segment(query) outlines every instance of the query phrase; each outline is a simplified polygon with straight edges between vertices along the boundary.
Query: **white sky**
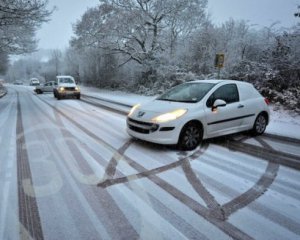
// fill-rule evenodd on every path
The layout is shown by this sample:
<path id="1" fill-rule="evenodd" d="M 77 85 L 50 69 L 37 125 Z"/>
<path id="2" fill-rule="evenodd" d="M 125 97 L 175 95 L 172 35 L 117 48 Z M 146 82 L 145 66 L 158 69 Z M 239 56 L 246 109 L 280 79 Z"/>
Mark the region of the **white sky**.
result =
<path id="1" fill-rule="evenodd" d="M 230 18 L 237 19 L 242 19 L 249 20 L 251 24 L 257 24 L 260 26 L 268 26 L 276 21 L 280 21 L 282 27 L 289 27 L 300 21 L 300 18 L 295 18 L 294 14 L 297 10 L 297 4 L 300 4 L 300 0 L 208 0 L 208 9 L 214 23 L 220 24 Z M 39 39 L 39 48 L 52 49 L 63 49 L 67 47 L 73 32 L 72 29 L 72 24 L 82 16 L 88 7 L 96 6 L 99 2 L 98 0 L 49 0 L 49 7 L 56 6 L 58 8 L 51 17 L 51 21 L 42 25 L 42 27 L 38 32 L 37 38 Z"/>
<path id="2" fill-rule="evenodd" d="M 298 22 L 300 22 L 300 18 L 294 17 L 294 13 L 297 11 L 297 6 L 300 5 L 300 0 L 208 0 L 208 9 L 211 14 L 214 23 L 219 24 L 231 18 L 238 20 L 239 19 L 249 20 L 251 24 L 256 24 L 261 27 L 265 26 L 269 26 L 276 21 L 280 21 L 280 26 L 285 27 L 289 27 L 294 25 Z"/>
<path id="3" fill-rule="evenodd" d="M 69 40 L 73 34 L 72 25 L 77 22 L 89 7 L 95 6 L 100 2 L 97 0 L 49 0 L 49 9 L 53 8 L 53 6 L 57 6 L 57 10 L 52 14 L 51 19 L 48 23 L 44 23 L 41 28 L 38 32 L 37 37 L 39 40 L 39 48 L 52 49 L 65 49 L 69 44 Z"/>

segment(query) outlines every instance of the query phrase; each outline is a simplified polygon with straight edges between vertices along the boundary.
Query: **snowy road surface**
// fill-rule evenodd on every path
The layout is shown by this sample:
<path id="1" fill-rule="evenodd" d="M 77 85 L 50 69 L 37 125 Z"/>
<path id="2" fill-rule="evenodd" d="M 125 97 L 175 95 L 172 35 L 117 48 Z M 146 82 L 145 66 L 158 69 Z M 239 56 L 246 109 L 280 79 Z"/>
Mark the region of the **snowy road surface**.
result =
<path id="1" fill-rule="evenodd" d="M 0 99 L 0 239 L 173 239 L 300 239 L 300 142 L 282 138 L 277 138 L 271 135 L 252 138 L 244 134 L 206 141 L 197 150 L 190 152 L 181 152 L 171 147 L 165 147 L 132 140 L 126 133 L 126 115 L 104 108 L 84 97 L 82 101 L 70 99 L 58 101 L 50 94 L 35 95 L 31 90 L 22 86 L 7 86 L 8 94 Z"/>

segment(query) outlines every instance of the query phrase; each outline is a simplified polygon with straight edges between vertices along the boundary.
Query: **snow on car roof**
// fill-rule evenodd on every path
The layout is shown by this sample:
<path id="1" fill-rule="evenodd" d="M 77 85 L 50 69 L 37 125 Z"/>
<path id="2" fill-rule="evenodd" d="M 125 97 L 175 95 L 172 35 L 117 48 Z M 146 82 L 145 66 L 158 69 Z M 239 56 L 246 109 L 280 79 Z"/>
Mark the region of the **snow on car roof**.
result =
<path id="1" fill-rule="evenodd" d="M 190 81 L 187 83 L 193 83 L 197 82 L 202 83 L 210 83 L 217 84 L 226 82 L 229 83 L 235 83 L 250 84 L 242 81 L 237 80 L 223 79 L 207 79 L 201 80 L 197 79 L 195 80 Z"/>
<path id="2" fill-rule="evenodd" d="M 55 77 L 59 78 L 74 78 L 72 76 L 66 75 L 60 75 Z"/>

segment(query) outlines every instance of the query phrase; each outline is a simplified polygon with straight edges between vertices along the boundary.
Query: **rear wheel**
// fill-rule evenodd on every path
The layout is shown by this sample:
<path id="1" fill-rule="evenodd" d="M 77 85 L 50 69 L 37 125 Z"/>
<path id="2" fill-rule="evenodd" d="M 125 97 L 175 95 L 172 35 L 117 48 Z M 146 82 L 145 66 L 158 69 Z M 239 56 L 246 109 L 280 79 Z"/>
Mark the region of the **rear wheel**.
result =
<path id="1" fill-rule="evenodd" d="M 177 147 L 182 150 L 192 150 L 196 148 L 201 143 L 203 136 L 203 131 L 201 126 L 195 122 L 189 122 L 182 128 L 179 139 Z"/>
<path id="2" fill-rule="evenodd" d="M 263 134 L 265 130 L 267 125 L 267 120 L 268 122 L 266 114 L 260 113 L 257 117 L 255 121 L 253 126 L 252 133 L 255 135 L 259 135 Z"/>

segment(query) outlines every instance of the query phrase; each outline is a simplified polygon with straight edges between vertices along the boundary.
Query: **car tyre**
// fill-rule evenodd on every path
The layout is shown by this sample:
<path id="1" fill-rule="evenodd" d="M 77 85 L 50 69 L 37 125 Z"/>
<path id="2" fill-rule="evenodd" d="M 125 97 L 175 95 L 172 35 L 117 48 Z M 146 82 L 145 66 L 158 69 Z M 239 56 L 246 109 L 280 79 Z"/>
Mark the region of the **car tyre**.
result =
<path id="1" fill-rule="evenodd" d="M 79 93 L 76 97 L 79 101 L 80 98 L 80 95 Z"/>
<path id="2" fill-rule="evenodd" d="M 60 94 L 58 94 L 56 95 L 57 99 L 57 100 L 61 100 L 61 98 Z"/>
<path id="3" fill-rule="evenodd" d="M 203 136 L 203 130 L 201 126 L 195 122 L 188 122 L 182 129 L 179 138 L 177 146 L 180 150 L 192 150 L 199 146 L 202 140 Z"/>
<path id="4" fill-rule="evenodd" d="M 266 114 L 260 113 L 257 117 L 254 123 L 252 131 L 252 134 L 256 136 L 256 135 L 260 135 L 263 134 L 266 128 L 268 122 Z"/>

